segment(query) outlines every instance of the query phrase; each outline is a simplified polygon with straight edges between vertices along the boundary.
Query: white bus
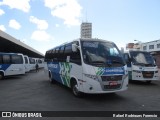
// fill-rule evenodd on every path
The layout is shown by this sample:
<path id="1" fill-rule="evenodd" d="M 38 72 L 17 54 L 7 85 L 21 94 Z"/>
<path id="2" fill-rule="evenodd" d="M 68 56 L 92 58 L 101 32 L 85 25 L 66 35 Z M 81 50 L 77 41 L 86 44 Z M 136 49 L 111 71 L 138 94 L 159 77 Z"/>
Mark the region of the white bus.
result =
<path id="1" fill-rule="evenodd" d="M 39 68 L 44 68 L 44 59 L 40 58 L 37 58 L 37 61 Z"/>
<path id="2" fill-rule="evenodd" d="M 155 61 L 150 53 L 145 51 L 135 50 L 129 50 L 124 53 L 124 57 L 127 63 L 129 75 L 129 79 L 134 80 L 147 81 L 145 82 L 149 83 L 153 80 L 158 80 L 159 76 L 158 78 L 158 68 L 155 63 Z"/>
<path id="3" fill-rule="evenodd" d="M 25 72 L 29 72 L 30 70 L 30 66 L 29 57 L 26 55 L 24 55 L 25 63 Z"/>
<path id="4" fill-rule="evenodd" d="M 51 82 L 55 82 L 55 80 L 66 86 L 71 87 L 72 91 L 75 96 L 80 96 L 82 92 L 83 93 L 92 93 L 90 94 L 98 93 L 110 93 L 127 90 L 128 86 L 128 77 L 127 66 L 126 66 L 123 58 L 119 50 L 116 45 L 112 42 L 104 40 L 96 39 L 78 39 L 68 43 L 64 44 L 54 48 L 47 51 L 45 55 L 45 61 L 47 62 L 48 68 L 48 75 Z"/>
<path id="5" fill-rule="evenodd" d="M 36 68 L 35 69 L 36 62 L 36 58 L 29 57 L 30 66 L 30 70 L 35 70 Z"/>
<path id="6" fill-rule="evenodd" d="M 13 75 L 25 74 L 25 62 L 23 54 L 15 53 L 0 53 L 0 79 L 3 79 L 3 77 Z"/>

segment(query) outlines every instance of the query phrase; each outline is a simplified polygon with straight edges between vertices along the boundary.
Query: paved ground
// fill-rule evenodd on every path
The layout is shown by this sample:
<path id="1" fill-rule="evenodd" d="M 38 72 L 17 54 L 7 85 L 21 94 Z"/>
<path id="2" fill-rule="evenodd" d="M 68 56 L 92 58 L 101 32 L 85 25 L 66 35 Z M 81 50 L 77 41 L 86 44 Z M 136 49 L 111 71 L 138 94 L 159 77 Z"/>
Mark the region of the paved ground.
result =
<path id="1" fill-rule="evenodd" d="M 155 81 L 150 84 L 147 84 L 143 82 L 133 82 L 129 84 L 129 89 L 126 91 L 108 95 L 109 94 L 101 95 L 86 95 L 82 98 L 78 98 L 74 97 L 69 89 L 57 83 L 55 84 L 50 84 L 43 70 L 41 70 L 37 73 L 33 71 L 22 76 L 9 77 L 4 80 L 0 80 L 0 111 L 160 111 L 160 81 Z"/>

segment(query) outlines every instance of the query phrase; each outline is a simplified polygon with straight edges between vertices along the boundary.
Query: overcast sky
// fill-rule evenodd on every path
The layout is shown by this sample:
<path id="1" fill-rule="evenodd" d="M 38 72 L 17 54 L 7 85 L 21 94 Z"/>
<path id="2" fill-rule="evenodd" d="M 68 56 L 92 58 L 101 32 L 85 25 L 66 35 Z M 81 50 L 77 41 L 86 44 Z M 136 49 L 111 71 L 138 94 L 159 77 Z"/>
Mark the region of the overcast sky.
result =
<path id="1" fill-rule="evenodd" d="M 125 46 L 129 42 L 134 42 L 135 39 L 144 42 L 160 39 L 160 0 L 0 0 L 0 29 L 14 37 L 22 41 L 28 45 L 45 54 L 46 50 L 47 50 L 63 43 L 80 37 L 80 25 L 82 21 L 85 22 L 87 21 L 92 23 L 93 31 L 93 37 L 107 40 L 115 42 L 119 48 Z"/>

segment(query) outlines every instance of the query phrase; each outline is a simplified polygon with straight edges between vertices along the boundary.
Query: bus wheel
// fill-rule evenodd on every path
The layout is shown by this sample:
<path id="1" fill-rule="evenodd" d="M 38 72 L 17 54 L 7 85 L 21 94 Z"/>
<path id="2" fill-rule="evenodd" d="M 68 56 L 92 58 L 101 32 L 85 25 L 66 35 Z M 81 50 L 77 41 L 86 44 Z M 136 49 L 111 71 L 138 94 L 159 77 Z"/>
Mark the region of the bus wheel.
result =
<path id="1" fill-rule="evenodd" d="M 3 73 L 0 73 L 0 79 L 1 81 L 4 77 Z"/>
<path id="2" fill-rule="evenodd" d="M 151 80 L 147 80 L 146 83 L 150 84 L 151 82 Z"/>
<path id="3" fill-rule="evenodd" d="M 73 96 L 80 97 L 82 96 L 82 94 L 78 89 L 78 85 L 76 81 L 77 80 L 73 80 L 71 84 L 72 93 L 75 95 Z"/>
<path id="4" fill-rule="evenodd" d="M 49 71 L 49 80 L 51 84 L 54 84 L 55 82 L 52 77 L 52 75 Z"/>

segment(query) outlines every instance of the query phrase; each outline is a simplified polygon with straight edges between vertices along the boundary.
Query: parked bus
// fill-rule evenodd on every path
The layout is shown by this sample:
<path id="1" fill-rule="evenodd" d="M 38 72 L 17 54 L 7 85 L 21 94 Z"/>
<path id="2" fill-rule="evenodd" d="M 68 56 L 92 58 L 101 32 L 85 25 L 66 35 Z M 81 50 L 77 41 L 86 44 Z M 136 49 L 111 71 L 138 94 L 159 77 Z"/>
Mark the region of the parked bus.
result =
<path id="1" fill-rule="evenodd" d="M 158 80 L 159 76 L 158 78 L 158 68 L 156 64 L 155 65 L 155 61 L 150 53 L 145 51 L 135 50 L 129 50 L 124 53 L 124 57 L 127 63 L 128 70 L 129 74 L 129 79 L 134 80 L 147 81 L 145 82 L 149 83 L 153 80 Z"/>
<path id="2" fill-rule="evenodd" d="M 47 62 L 48 68 L 48 74 L 50 82 L 52 83 L 56 81 L 60 82 L 62 84 L 71 88 L 74 95 L 77 96 L 81 96 L 82 93 L 92 93 L 90 94 L 99 93 L 110 93 L 127 90 L 128 86 L 128 76 L 127 67 L 121 53 L 117 47 L 114 43 L 109 41 L 97 39 L 78 39 L 68 43 L 64 44 L 54 48 L 47 51 L 45 55 L 45 61 Z"/>
<path id="3" fill-rule="evenodd" d="M 25 74 L 25 62 L 23 54 L 15 53 L 0 53 L 0 79 L 3 79 L 3 77 L 13 75 Z"/>
<path id="4" fill-rule="evenodd" d="M 30 66 L 30 70 L 35 70 L 36 60 L 36 58 L 29 57 Z"/>
<path id="5" fill-rule="evenodd" d="M 44 59 L 40 58 L 37 58 L 37 61 L 39 68 L 44 68 Z"/>
<path id="6" fill-rule="evenodd" d="M 29 72 L 30 70 L 30 66 L 29 57 L 26 55 L 24 55 L 25 63 L 25 72 Z"/>

